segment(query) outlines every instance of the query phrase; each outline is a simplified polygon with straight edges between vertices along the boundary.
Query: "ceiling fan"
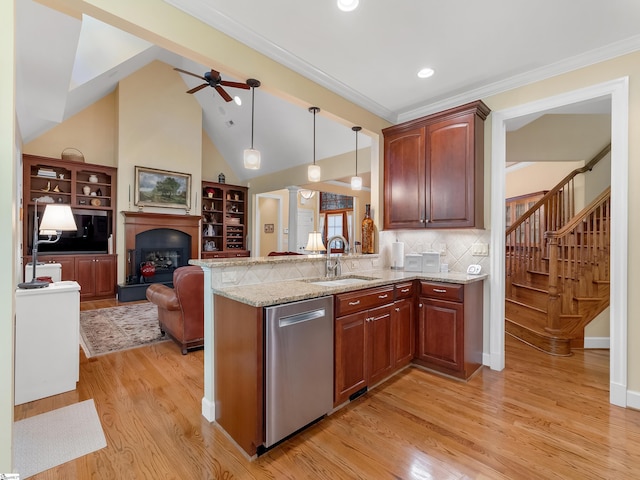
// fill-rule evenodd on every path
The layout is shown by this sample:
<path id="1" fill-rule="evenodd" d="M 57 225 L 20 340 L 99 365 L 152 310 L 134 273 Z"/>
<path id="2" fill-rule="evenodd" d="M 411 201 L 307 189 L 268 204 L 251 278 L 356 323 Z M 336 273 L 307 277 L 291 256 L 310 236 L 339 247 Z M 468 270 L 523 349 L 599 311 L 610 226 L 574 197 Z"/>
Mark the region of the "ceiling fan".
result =
<path id="1" fill-rule="evenodd" d="M 193 94 L 208 86 L 213 87 L 221 96 L 226 102 L 230 102 L 232 98 L 222 87 L 222 86 L 238 88 L 249 90 L 250 86 L 248 83 L 234 82 L 222 80 L 221 74 L 217 71 L 212 69 L 210 72 L 206 72 L 203 76 L 195 74 L 179 68 L 174 68 L 174 70 L 193 76 L 202 80 L 207 83 L 202 84 L 187 91 L 186 93 Z"/>

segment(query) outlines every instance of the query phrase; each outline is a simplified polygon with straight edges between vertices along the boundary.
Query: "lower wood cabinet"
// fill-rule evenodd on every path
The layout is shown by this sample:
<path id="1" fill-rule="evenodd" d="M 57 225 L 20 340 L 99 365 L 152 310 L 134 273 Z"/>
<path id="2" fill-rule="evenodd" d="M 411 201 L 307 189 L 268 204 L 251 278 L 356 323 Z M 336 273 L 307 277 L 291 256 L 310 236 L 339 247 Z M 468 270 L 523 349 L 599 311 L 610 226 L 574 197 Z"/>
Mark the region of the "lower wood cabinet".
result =
<path id="1" fill-rule="evenodd" d="M 393 363 L 394 371 L 410 364 L 413 359 L 415 352 L 415 303 L 413 282 L 395 285 L 395 300 L 392 313 Z"/>
<path id="2" fill-rule="evenodd" d="M 81 286 L 80 297 L 84 299 L 91 297 L 102 297 L 111 295 L 115 293 L 115 285 L 116 259 L 115 255 L 98 255 L 94 256 L 88 256 L 76 257 L 75 264 L 75 274 L 76 280 Z"/>
<path id="3" fill-rule="evenodd" d="M 74 280 L 81 286 L 80 295 L 81 300 L 86 300 L 91 298 L 95 298 L 115 296 L 116 288 L 116 281 L 117 255 L 101 254 L 97 255 L 38 255 L 38 262 L 49 263 L 57 263 L 61 264 L 61 280 Z M 31 261 L 31 257 L 23 257 L 24 266 Z"/>
<path id="4" fill-rule="evenodd" d="M 420 285 L 418 304 L 418 328 L 416 357 L 414 363 L 456 377 L 467 379 L 482 365 L 482 282 L 476 282 L 464 285 L 428 282 L 422 281 Z"/>
<path id="5" fill-rule="evenodd" d="M 392 373 L 394 366 L 392 354 L 393 348 L 392 329 L 393 297 L 393 285 L 335 295 L 335 370 L 334 405 L 338 405 L 349 399 L 350 396 L 367 386 L 373 385 Z"/>

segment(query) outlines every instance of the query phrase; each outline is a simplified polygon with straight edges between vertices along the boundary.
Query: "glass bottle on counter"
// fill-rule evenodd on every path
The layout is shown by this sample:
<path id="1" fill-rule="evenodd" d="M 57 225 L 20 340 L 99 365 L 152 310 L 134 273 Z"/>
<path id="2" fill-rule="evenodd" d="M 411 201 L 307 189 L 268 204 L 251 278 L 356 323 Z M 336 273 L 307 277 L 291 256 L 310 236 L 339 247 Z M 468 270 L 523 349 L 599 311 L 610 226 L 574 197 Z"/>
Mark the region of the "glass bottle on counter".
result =
<path id="1" fill-rule="evenodd" d="M 365 209 L 365 216 L 362 222 L 362 254 L 374 254 L 374 223 L 370 215 L 370 204 L 366 204 Z"/>

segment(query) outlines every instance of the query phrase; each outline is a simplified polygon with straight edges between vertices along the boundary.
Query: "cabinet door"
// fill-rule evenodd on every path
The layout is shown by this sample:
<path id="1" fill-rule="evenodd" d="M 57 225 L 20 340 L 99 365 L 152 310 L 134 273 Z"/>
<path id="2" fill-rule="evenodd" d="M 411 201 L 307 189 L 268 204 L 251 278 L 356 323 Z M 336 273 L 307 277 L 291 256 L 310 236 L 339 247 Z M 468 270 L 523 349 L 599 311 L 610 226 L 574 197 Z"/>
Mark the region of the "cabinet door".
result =
<path id="1" fill-rule="evenodd" d="M 334 406 L 347 400 L 351 394 L 356 392 L 365 386 L 367 374 L 365 359 L 365 327 L 368 316 L 366 311 L 337 318 L 335 322 L 335 373 Z"/>
<path id="2" fill-rule="evenodd" d="M 116 266 L 115 257 L 111 256 L 99 256 L 95 258 L 95 296 L 107 296 L 115 293 L 115 268 Z"/>
<path id="3" fill-rule="evenodd" d="M 404 299 L 395 302 L 392 314 L 392 324 L 393 352 L 394 368 L 398 369 L 403 367 L 411 362 L 414 356 L 415 350 L 415 333 L 414 310 L 414 304 L 413 299 Z"/>
<path id="4" fill-rule="evenodd" d="M 396 134 L 385 138 L 384 185 L 384 229 L 412 228 L 424 228 L 425 202 L 425 127 L 420 127 L 413 130 Z"/>
<path id="5" fill-rule="evenodd" d="M 392 318 L 393 305 L 387 305 L 367 311 L 366 329 L 367 337 L 366 348 L 368 373 L 367 377 L 369 386 L 373 385 L 382 380 L 390 374 L 394 365 L 392 358 Z"/>
<path id="6" fill-rule="evenodd" d="M 449 373 L 461 372 L 463 368 L 464 354 L 464 330 L 463 304 L 459 303 L 439 300 L 424 297 L 420 297 L 419 314 L 418 348 L 417 357 L 427 365 Z"/>
<path id="7" fill-rule="evenodd" d="M 96 287 L 95 283 L 96 273 L 96 265 L 95 258 L 91 256 L 77 256 L 75 263 L 75 279 L 81 287 L 80 293 L 82 298 L 95 295 Z"/>
<path id="8" fill-rule="evenodd" d="M 426 200 L 427 220 L 427 227 L 432 228 L 455 227 L 470 227 L 475 225 L 476 180 L 476 164 L 474 144 L 474 114 L 468 114 L 428 125 L 426 133 L 426 172 L 427 194 Z"/>

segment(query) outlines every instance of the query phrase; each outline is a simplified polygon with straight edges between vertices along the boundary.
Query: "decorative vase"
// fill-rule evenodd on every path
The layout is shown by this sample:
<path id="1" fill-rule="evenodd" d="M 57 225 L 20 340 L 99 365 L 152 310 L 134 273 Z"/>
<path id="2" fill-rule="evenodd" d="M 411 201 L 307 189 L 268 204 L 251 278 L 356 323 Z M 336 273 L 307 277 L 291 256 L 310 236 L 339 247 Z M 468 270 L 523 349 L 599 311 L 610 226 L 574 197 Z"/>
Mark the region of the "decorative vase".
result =
<path id="1" fill-rule="evenodd" d="M 218 183 L 224 184 L 225 182 L 225 175 L 222 173 L 220 173 L 218 177 Z"/>
<path id="2" fill-rule="evenodd" d="M 365 209 L 365 216 L 362 222 L 362 254 L 374 254 L 374 223 L 370 215 L 370 204 L 366 204 Z"/>
<path id="3" fill-rule="evenodd" d="M 93 174 L 89 176 L 89 182 L 93 183 L 97 183 L 98 182 L 98 178 L 97 175 Z"/>
<path id="4" fill-rule="evenodd" d="M 147 278 L 155 275 L 155 267 L 152 263 L 148 262 L 146 264 L 141 267 L 141 273 L 143 277 Z"/>

